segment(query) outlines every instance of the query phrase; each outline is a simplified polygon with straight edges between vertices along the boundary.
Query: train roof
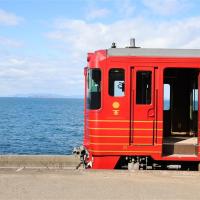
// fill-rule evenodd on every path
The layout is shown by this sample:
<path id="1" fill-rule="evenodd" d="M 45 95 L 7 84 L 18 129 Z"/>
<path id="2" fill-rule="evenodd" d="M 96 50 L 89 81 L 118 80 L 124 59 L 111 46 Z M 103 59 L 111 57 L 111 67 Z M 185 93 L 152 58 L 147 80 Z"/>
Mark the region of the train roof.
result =
<path id="1" fill-rule="evenodd" d="M 137 56 L 154 57 L 196 57 L 200 58 L 200 49 L 171 49 L 153 48 L 111 48 L 107 50 L 107 55 L 110 56 Z"/>

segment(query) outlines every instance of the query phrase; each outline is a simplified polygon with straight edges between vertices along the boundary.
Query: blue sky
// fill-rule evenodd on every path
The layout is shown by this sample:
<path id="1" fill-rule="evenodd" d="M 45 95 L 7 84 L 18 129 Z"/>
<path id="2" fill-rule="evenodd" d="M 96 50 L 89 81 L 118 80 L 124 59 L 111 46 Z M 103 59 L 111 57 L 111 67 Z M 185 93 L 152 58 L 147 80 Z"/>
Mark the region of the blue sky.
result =
<path id="1" fill-rule="evenodd" d="M 68 96 L 83 95 L 83 68 L 86 64 L 86 56 L 88 51 L 92 51 L 99 49 L 109 48 L 112 42 L 115 41 L 119 47 L 128 46 L 130 37 L 135 37 L 138 46 L 147 47 L 178 48 L 200 48 L 200 8 L 199 1 L 179 0 L 91 0 L 0 0 L 0 96 L 9 96 L 23 94 L 58 94 Z"/>

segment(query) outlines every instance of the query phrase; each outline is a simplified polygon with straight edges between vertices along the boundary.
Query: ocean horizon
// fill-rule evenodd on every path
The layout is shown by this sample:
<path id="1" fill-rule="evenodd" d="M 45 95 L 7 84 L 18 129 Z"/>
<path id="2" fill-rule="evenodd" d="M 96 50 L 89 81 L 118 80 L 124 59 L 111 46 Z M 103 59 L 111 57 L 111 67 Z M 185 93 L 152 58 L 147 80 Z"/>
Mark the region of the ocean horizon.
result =
<path id="1" fill-rule="evenodd" d="M 25 155 L 38 154 L 43 155 L 47 154 L 54 155 L 68 155 L 72 153 L 73 147 L 82 145 L 83 129 L 83 99 L 61 98 L 55 98 L 11 97 L 0 97 L 0 154 L 15 154 L 19 155 L 23 154 Z"/>

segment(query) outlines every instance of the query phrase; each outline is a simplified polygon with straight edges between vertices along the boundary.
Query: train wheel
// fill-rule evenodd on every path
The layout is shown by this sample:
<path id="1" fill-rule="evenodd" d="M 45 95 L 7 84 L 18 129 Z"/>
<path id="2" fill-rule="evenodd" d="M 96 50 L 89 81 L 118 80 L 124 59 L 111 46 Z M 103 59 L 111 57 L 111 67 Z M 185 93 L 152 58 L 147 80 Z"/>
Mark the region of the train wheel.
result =
<path id="1" fill-rule="evenodd" d="M 137 162 L 133 164 L 133 170 L 139 170 L 140 169 L 140 165 L 139 162 Z"/>
<path id="2" fill-rule="evenodd" d="M 128 163 L 128 170 L 135 170 L 135 171 L 140 169 L 140 165 L 139 162 L 133 163 L 135 162 L 132 162 Z"/>

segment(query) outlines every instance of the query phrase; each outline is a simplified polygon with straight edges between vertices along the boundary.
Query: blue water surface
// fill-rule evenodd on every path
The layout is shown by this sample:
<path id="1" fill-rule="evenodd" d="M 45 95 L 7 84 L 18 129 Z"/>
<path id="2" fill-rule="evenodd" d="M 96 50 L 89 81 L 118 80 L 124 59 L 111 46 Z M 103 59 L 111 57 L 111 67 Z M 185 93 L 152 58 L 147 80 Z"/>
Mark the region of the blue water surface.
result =
<path id="1" fill-rule="evenodd" d="M 0 154 L 43 154 L 62 155 L 71 154 L 72 150 L 74 146 L 80 146 L 82 142 L 83 132 L 83 99 L 76 99 L 30 98 L 0 98 Z"/>

